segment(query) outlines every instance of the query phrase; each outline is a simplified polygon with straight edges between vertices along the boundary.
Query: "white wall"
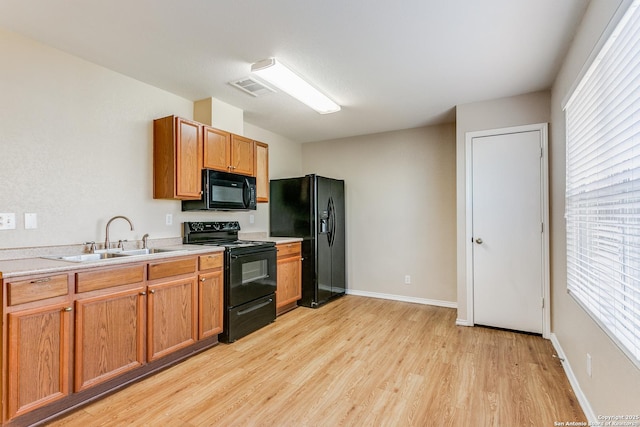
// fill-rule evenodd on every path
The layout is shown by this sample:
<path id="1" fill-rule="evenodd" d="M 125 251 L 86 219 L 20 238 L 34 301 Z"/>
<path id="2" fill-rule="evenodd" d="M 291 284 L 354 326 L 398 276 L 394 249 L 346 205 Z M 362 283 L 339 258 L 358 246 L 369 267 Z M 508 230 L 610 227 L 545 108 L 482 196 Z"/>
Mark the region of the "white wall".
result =
<path id="1" fill-rule="evenodd" d="M 145 232 L 152 238 L 181 237 L 181 222 L 199 220 L 239 220 L 244 231 L 266 231 L 268 224 L 268 206 L 262 203 L 255 213 L 182 213 L 180 201 L 152 199 L 152 119 L 173 114 L 189 118 L 193 115 L 193 102 L 15 34 L 0 30 L 0 170 L 0 212 L 16 213 L 17 226 L 16 230 L 0 230 L 0 249 L 78 244 L 90 240 L 103 241 L 106 222 L 114 215 L 127 215 L 135 224 L 135 231 L 130 231 L 125 221 L 114 221 L 111 232 L 111 239 L 139 240 Z M 301 172 L 301 147 L 275 134 L 247 125 L 243 133 L 269 144 L 272 176 Z M 25 231 L 23 219 L 26 212 L 38 213 L 38 229 Z M 164 225 L 167 212 L 173 214 L 173 226 Z M 254 215 L 255 223 L 250 225 L 249 216 Z"/>
<path id="2" fill-rule="evenodd" d="M 457 170 L 456 175 L 457 197 L 457 243 L 456 247 L 457 269 L 457 283 L 458 321 L 463 324 L 472 323 L 473 319 L 468 319 L 467 308 L 467 289 L 465 241 L 466 217 L 468 209 L 466 202 L 465 140 L 467 132 L 508 127 L 538 123 L 548 123 L 550 119 L 550 92 L 544 91 L 500 99 L 466 104 L 457 106 L 456 113 L 456 158 Z"/>
<path id="3" fill-rule="evenodd" d="M 564 207 L 565 173 L 565 120 L 562 105 L 563 99 L 568 95 L 582 68 L 602 33 L 621 2 L 609 0 L 592 0 L 552 90 L 551 109 L 552 118 L 550 164 L 551 186 L 550 191 L 551 205 L 552 330 L 562 347 L 573 372 L 595 415 L 605 415 L 640 414 L 640 372 L 567 293 L 566 288 L 566 257 Z M 587 352 L 592 356 L 592 377 L 586 374 Z"/>
<path id="4" fill-rule="evenodd" d="M 305 144 L 302 149 L 304 173 L 312 173 L 345 180 L 346 204 L 347 252 L 348 290 L 404 297 L 410 300 L 446 301 L 454 305 L 456 299 L 455 276 L 455 129 L 453 124 L 428 127 Z M 412 275 L 412 284 L 404 285 L 405 274 Z"/>

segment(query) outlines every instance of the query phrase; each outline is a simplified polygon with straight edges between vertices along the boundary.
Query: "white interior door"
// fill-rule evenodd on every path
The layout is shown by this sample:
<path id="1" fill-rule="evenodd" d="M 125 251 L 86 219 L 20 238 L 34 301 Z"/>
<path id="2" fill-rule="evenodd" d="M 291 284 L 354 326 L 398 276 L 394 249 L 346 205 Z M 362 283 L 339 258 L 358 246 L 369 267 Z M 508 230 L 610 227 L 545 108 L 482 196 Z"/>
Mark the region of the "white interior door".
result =
<path id="1" fill-rule="evenodd" d="M 473 262 L 473 318 L 475 324 L 539 333 L 543 332 L 543 279 L 544 275 L 543 252 L 543 230 L 542 157 L 541 132 L 536 130 L 523 132 L 473 137 L 472 142 L 472 210 Z"/>

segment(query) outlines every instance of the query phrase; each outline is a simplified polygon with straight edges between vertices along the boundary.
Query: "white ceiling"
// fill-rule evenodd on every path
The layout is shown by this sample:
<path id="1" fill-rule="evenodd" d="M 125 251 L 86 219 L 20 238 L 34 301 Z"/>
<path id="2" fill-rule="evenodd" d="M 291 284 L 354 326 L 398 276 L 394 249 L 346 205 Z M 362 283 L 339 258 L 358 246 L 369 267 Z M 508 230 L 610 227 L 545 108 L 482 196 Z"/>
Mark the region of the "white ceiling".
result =
<path id="1" fill-rule="evenodd" d="M 1 0 L 0 5 L 0 27 L 17 32 L 193 101 L 212 97 L 243 109 L 245 121 L 300 142 L 305 142 L 387 131 L 453 121 L 455 105 L 549 89 L 589 0 L 129 0 Z M 280 92 L 255 99 L 227 83 L 249 75 L 251 63 L 272 56 L 277 57 L 344 107 L 339 113 L 321 115 Z"/>

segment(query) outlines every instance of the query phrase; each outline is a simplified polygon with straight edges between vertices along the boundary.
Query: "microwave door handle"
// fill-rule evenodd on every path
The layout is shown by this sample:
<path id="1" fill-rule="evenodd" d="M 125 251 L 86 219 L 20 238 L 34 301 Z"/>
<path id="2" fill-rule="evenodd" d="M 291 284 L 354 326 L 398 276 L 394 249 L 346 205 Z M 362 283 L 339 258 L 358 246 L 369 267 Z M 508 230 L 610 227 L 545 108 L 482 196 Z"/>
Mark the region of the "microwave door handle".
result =
<path id="1" fill-rule="evenodd" d="M 244 207 L 247 208 L 249 207 L 251 197 L 250 186 L 248 179 L 244 178 L 243 191 L 243 199 Z"/>

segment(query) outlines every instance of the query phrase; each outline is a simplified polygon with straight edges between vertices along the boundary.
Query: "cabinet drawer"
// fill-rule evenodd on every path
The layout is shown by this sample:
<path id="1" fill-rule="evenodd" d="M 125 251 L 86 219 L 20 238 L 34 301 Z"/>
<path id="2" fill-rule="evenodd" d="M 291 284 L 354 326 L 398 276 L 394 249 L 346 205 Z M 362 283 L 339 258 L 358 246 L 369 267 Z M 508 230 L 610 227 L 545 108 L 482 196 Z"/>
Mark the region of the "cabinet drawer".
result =
<path id="1" fill-rule="evenodd" d="M 278 252 L 277 253 L 278 258 L 293 256 L 297 256 L 301 255 L 301 242 L 294 242 L 296 243 L 282 244 L 278 244 L 276 247 Z"/>
<path id="2" fill-rule="evenodd" d="M 49 276 L 16 281 L 7 282 L 8 296 L 8 305 L 14 305 L 41 300 L 53 297 L 67 295 L 68 293 L 68 277 L 65 273 L 61 275 Z"/>
<path id="3" fill-rule="evenodd" d="M 117 286 L 142 282 L 144 279 L 144 265 L 136 265 L 134 266 L 126 267 L 114 269 L 91 271 L 76 273 L 76 291 L 79 293 L 92 291 Z"/>
<path id="4" fill-rule="evenodd" d="M 148 268 L 148 280 L 153 280 L 161 278 L 191 273 L 195 273 L 196 269 L 196 259 L 194 256 L 193 258 L 183 259 L 172 261 L 153 263 L 149 263 Z"/>
<path id="5" fill-rule="evenodd" d="M 203 255 L 199 256 L 199 269 L 202 270 L 222 268 L 223 264 L 223 257 L 222 253 L 218 253 L 214 254 Z"/>

